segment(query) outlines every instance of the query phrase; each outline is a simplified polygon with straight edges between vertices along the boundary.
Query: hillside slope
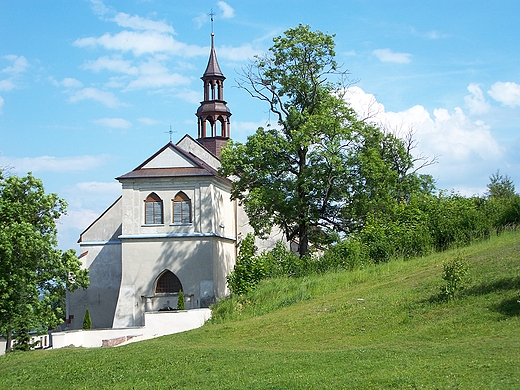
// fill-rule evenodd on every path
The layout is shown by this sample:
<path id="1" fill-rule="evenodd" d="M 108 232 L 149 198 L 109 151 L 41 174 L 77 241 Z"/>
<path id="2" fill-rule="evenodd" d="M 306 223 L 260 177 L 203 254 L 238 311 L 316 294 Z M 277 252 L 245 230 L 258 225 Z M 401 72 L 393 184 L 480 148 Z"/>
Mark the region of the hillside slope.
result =
<path id="1" fill-rule="evenodd" d="M 0 360 L 0 388 L 56 388 L 66 385 L 73 388 L 263 389 L 418 388 L 468 388 L 497 389 L 520 388 L 520 282 L 520 232 L 512 232 L 466 248 L 403 262 L 394 262 L 352 272 L 334 273 L 301 279 L 274 280 L 263 283 L 255 294 L 242 301 L 229 302 L 240 309 L 234 317 L 219 323 L 210 323 L 197 330 L 115 348 L 87 350 L 76 348 L 5 355 Z M 442 283 L 442 260 L 462 255 L 470 264 L 470 283 L 457 300 L 446 302 L 438 299 L 439 287 Z"/>

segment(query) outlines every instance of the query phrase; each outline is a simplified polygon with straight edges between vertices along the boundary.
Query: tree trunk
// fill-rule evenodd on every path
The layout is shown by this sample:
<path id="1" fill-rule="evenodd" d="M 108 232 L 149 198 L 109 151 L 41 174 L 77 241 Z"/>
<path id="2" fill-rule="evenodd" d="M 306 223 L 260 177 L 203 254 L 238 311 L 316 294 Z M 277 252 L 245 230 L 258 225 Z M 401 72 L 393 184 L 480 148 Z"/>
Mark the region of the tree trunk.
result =
<path id="1" fill-rule="evenodd" d="M 6 347 L 5 352 L 10 351 L 11 349 L 12 337 L 12 333 L 11 331 L 7 331 L 6 336 Z"/>
<path id="2" fill-rule="evenodd" d="M 299 250 L 298 250 L 300 258 L 308 254 L 309 248 L 308 229 L 308 225 L 305 221 L 300 223 L 299 234 Z"/>

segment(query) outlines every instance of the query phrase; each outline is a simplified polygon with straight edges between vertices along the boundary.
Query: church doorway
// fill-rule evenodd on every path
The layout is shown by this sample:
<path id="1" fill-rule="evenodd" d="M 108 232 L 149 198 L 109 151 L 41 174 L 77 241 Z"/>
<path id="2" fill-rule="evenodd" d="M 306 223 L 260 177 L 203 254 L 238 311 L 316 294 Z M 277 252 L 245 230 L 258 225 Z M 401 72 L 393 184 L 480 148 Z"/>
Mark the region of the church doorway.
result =
<path id="1" fill-rule="evenodd" d="M 180 291 L 183 291 L 182 283 L 178 277 L 174 273 L 169 270 L 165 270 L 160 273 L 154 281 L 153 294 L 147 301 L 146 311 L 167 311 L 176 310 L 178 307 L 178 300 Z"/>

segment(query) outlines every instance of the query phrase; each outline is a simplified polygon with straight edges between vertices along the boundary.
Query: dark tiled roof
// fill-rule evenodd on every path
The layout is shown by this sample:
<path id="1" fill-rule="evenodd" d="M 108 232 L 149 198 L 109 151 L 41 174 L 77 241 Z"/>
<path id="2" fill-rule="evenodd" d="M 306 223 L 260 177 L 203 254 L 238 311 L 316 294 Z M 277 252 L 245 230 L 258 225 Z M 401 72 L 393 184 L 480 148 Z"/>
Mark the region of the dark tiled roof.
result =
<path id="1" fill-rule="evenodd" d="M 203 78 L 214 76 L 221 77 L 225 78 L 219 66 L 216 55 L 216 52 L 214 48 L 214 36 L 212 32 L 211 39 L 211 49 L 210 56 L 206 70 L 203 76 Z"/>
<path id="2" fill-rule="evenodd" d="M 137 170 L 132 171 L 128 173 L 117 178 L 118 180 L 122 179 L 139 178 L 149 178 L 172 177 L 177 177 L 200 176 L 215 176 L 214 173 L 204 168 L 194 167 L 184 167 L 182 168 L 144 168 Z"/>
<path id="3" fill-rule="evenodd" d="M 219 175 L 217 170 L 212 167 L 201 159 L 193 154 L 186 151 L 180 147 L 170 142 L 132 171 L 116 178 L 116 180 L 126 179 L 143 178 L 179 177 L 195 177 L 212 176 L 227 182 L 231 182 L 230 180 Z M 193 167 L 173 167 L 151 168 L 142 168 L 146 165 L 167 148 L 171 148 L 175 150 L 196 166 Z"/>

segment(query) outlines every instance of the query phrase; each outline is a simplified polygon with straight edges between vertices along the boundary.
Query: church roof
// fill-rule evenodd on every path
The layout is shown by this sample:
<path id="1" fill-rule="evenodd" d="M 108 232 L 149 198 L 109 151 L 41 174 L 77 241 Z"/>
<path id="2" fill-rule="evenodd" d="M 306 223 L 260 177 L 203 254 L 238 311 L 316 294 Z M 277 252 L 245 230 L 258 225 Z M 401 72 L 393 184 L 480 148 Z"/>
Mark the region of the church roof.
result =
<path id="1" fill-rule="evenodd" d="M 115 179 L 120 180 L 142 178 L 156 178 L 179 177 L 215 177 L 225 181 L 231 181 L 219 175 L 217 170 L 192 153 L 185 150 L 170 142 L 133 170 Z"/>
<path id="2" fill-rule="evenodd" d="M 214 46 L 214 35 L 212 32 L 211 37 L 211 50 L 209 59 L 207 67 L 205 72 L 203 76 L 203 78 L 208 78 L 216 76 L 219 77 L 225 78 L 219 66 L 217 59 L 216 52 Z"/>

